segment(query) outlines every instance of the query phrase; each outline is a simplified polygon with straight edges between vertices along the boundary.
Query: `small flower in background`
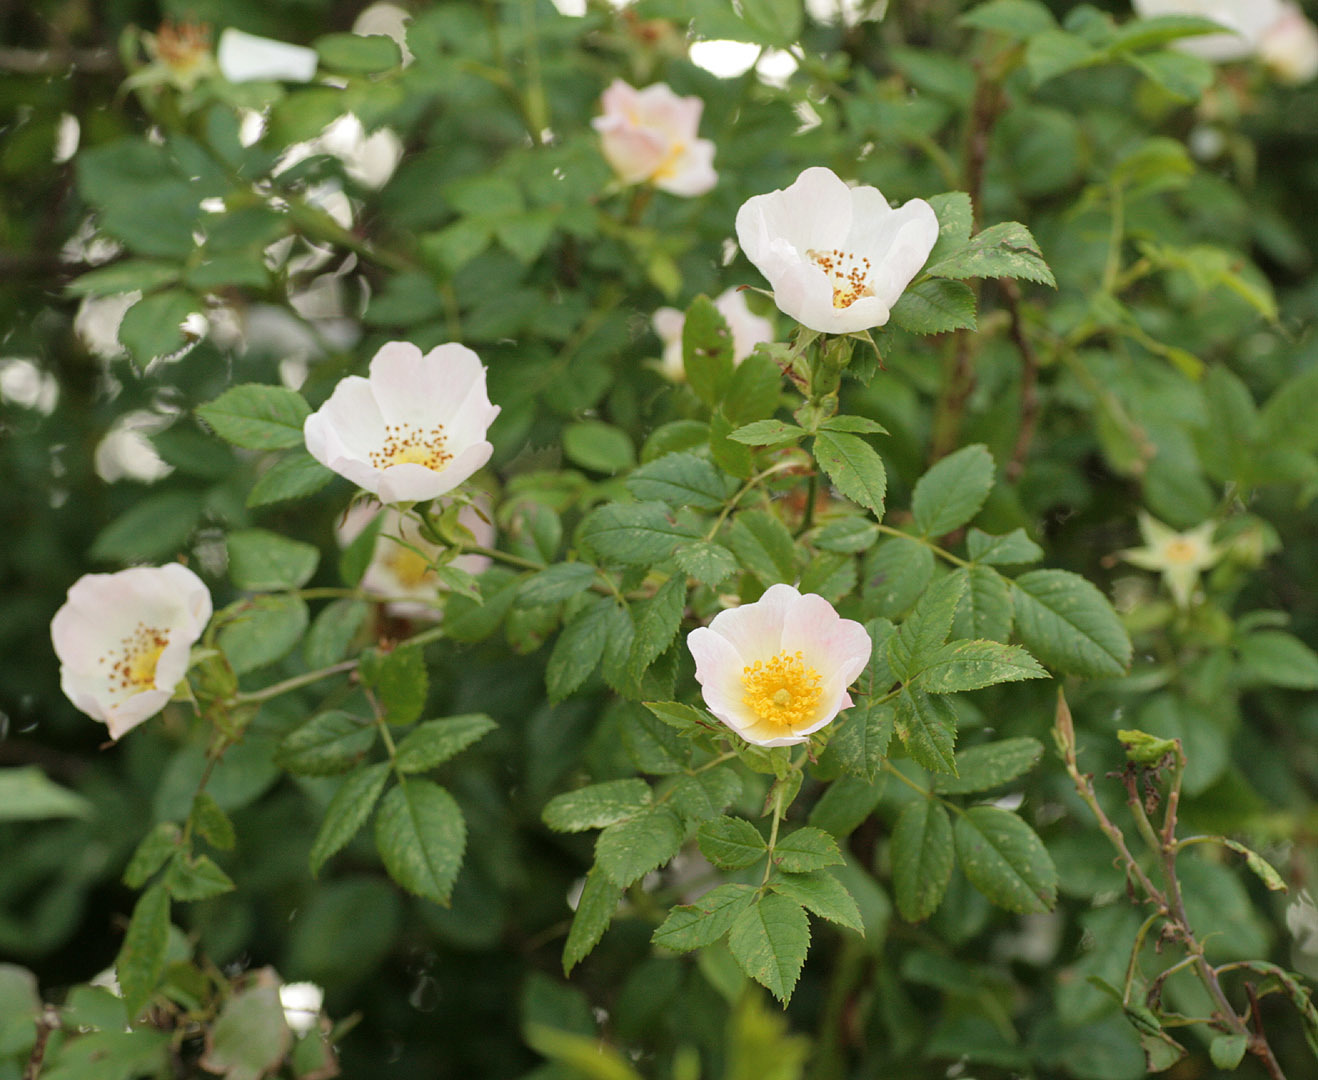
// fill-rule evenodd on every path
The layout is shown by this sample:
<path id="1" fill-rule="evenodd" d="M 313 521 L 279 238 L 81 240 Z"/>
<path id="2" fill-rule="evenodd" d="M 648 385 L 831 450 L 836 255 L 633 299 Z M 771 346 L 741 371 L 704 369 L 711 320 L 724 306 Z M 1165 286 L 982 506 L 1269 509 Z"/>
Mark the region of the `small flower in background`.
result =
<path id="1" fill-rule="evenodd" d="M 484 368 L 475 352 L 457 343 L 444 344 L 423 355 L 418 347 L 406 342 L 392 342 L 382 346 L 370 363 L 369 377 L 349 376 L 339 381 L 329 399 L 304 422 L 305 446 L 315 459 L 387 503 L 412 503 L 434 498 L 456 488 L 489 461 L 493 448 L 484 435 L 501 410 L 488 401 Z"/>
<path id="2" fill-rule="evenodd" d="M 351 507 L 336 531 L 340 545 L 346 547 L 380 514 L 384 515 L 369 564 L 362 577 L 359 587 L 367 594 L 389 600 L 384 609 L 393 617 L 436 621 L 443 615 L 436 601 L 446 589 L 431 566 L 446 550 L 424 537 L 415 519 L 372 501 L 362 501 Z M 489 548 L 496 537 L 488 498 L 478 497 L 475 505 L 464 506 L 458 516 L 459 523 L 469 529 L 478 545 Z M 491 565 L 487 556 L 466 554 L 453 559 L 447 564 L 476 576 Z"/>
<path id="3" fill-rule="evenodd" d="M 136 567 L 114 573 L 84 575 L 69 589 L 66 601 L 51 621 L 52 644 L 61 664 L 61 687 L 73 704 L 92 718 L 107 724 L 111 738 L 117 739 L 164 707 L 187 672 L 191 647 L 200 637 L 212 614 L 212 601 L 206 586 L 196 574 L 178 563 L 159 567 Z"/>
<path id="4" fill-rule="evenodd" d="M 1176 15 L 1200 17 L 1220 24 L 1228 31 L 1220 34 L 1208 34 L 1176 39 L 1174 47 L 1213 62 L 1227 62 L 1246 58 L 1254 54 L 1264 33 L 1283 13 L 1283 0 L 1131 0 L 1135 12 L 1143 18 Z"/>
<path id="5" fill-rule="evenodd" d="M 696 662 L 696 677 L 710 712 L 748 742 L 763 746 L 799 744 L 854 703 L 846 690 L 865 668 L 872 649 L 872 641 L 861 623 L 841 618 L 831 604 L 816 594 L 802 594 L 788 584 L 772 585 L 758 601 L 722 611 L 707 626 L 692 631 L 686 642 Z"/>
<path id="6" fill-rule="evenodd" d="M 158 28 L 156 34 L 142 33 L 142 43 L 152 62 L 148 67 L 130 77 L 129 85 L 145 85 L 169 83 L 181 90 L 191 90 L 199 81 L 215 73 L 216 65 L 211 48 L 211 31 L 209 25 L 184 22 L 176 23 L 167 19 Z"/>
<path id="7" fill-rule="evenodd" d="M 733 340 L 734 364 L 739 363 L 752 352 L 757 344 L 774 341 L 774 328 L 771 320 L 751 312 L 741 291 L 732 287 L 719 295 L 712 303 L 727 322 Z M 679 309 L 663 307 L 656 310 L 652 318 L 652 327 L 665 346 L 659 371 L 673 382 L 684 382 L 686 378 L 683 357 L 682 338 L 685 316 Z"/>
<path id="8" fill-rule="evenodd" d="M 232 28 L 227 28 L 221 33 L 217 53 L 217 60 L 221 73 L 231 84 L 253 81 L 279 81 L 303 83 L 311 81 L 317 70 L 319 59 L 314 49 L 254 35 Z"/>
<path id="9" fill-rule="evenodd" d="M 95 473 L 105 482 L 112 483 L 125 479 L 150 484 L 168 476 L 174 469 L 161 458 L 148 436 L 164 430 L 175 418 L 147 408 L 147 410 L 134 410 L 119 417 L 96 446 L 93 456 Z"/>
<path id="10" fill-rule="evenodd" d="M 940 233 L 937 218 L 930 204 L 917 198 L 894 210 L 876 187 L 850 187 L 827 167 L 808 167 L 789 187 L 751 198 L 739 209 L 736 220 L 737 239 L 748 258 L 770 282 L 778 308 L 807 327 L 823 333 L 843 334 L 886 325 L 890 310 L 926 261 Z"/>
<path id="11" fill-rule="evenodd" d="M 1282 15 L 1268 27 L 1258 44 L 1258 57 L 1278 80 L 1289 85 L 1300 85 L 1318 77 L 1318 27 L 1305 16 L 1297 3 L 1285 3 Z"/>
<path id="12" fill-rule="evenodd" d="M 369 6 L 358 15 L 352 26 L 352 33 L 362 36 L 382 35 L 391 38 L 399 47 L 401 55 L 401 66 L 406 67 L 415 60 L 406 42 L 406 28 L 412 17 L 410 13 L 398 6 L 382 0 Z"/>
<path id="13" fill-rule="evenodd" d="M 624 184 L 649 183 L 672 194 L 689 197 L 704 194 L 716 185 L 717 173 L 712 166 L 715 149 L 713 142 L 697 137 L 703 102 L 696 96 L 679 97 L 665 84 L 655 84 L 639 91 L 617 78 L 601 96 L 603 114 L 591 122 L 601 136 L 603 154 Z"/>
<path id="14" fill-rule="evenodd" d="M 1159 571 L 1178 605 L 1183 608 L 1188 607 L 1201 571 L 1212 568 L 1226 552 L 1211 540 L 1217 525 L 1213 522 L 1206 522 L 1184 533 L 1178 533 L 1142 511 L 1139 516 L 1139 527 L 1145 546 L 1118 552 L 1121 559 L 1143 569 Z"/>
<path id="15" fill-rule="evenodd" d="M 349 176 L 363 186 L 373 190 L 381 189 L 392 176 L 403 156 L 404 149 L 401 139 L 391 128 L 381 127 L 367 136 L 363 122 L 353 113 L 346 113 L 331 122 L 310 145 L 312 153 L 326 153 L 338 158 Z"/>

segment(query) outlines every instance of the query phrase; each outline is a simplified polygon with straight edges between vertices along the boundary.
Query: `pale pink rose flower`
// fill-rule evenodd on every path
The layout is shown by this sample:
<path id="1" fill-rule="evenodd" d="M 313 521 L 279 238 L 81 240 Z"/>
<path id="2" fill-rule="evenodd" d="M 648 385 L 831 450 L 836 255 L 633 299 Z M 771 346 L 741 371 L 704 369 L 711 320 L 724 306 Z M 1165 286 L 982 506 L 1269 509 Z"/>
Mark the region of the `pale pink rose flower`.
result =
<path id="1" fill-rule="evenodd" d="M 432 566 L 446 550 L 423 536 L 416 519 L 370 500 L 356 503 L 348 512 L 336 530 L 340 545 L 346 547 L 380 514 L 384 515 L 371 557 L 360 583 L 363 593 L 389 600 L 384 609 L 394 617 L 438 621 L 443 613 L 437 602 L 446 590 Z M 490 500 L 479 496 L 475 503 L 464 506 L 458 516 L 459 523 L 469 529 L 478 545 L 489 548 L 495 539 Z M 482 573 L 491 564 L 488 556 L 464 553 L 447 564 L 474 575 Z"/>
<path id="2" fill-rule="evenodd" d="M 339 381 L 329 399 L 304 422 L 305 446 L 314 458 L 386 503 L 413 503 L 430 499 L 451 491 L 485 465 L 494 449 L 484 436 L 501 409 L 488 401 L 484 368 L 475 352 L 457 343 L 444 344 L 423 355 L 418 347 L 406 342 L 392 342 L 382 346 L 370 363 L 369 377 L 349 376 Z"/>
<path id="3" fill-rule="evenodd" d="M 1196 16 L 1221 24 L 1227 31 L 1221 34 L 1209 34 L 1178 39 L 1173 47 L 1213 62 L 1227 62 L 1246 58 L 1255 54 L 1265 33 L 1284 13 L 1283 0 L 1132 0 L 1133 8 L 1138 15 L 1145 18 L 1173 15 Z"/>
<path id="4" fill-rule="evenodd" d="M 206 586 L 195 573 L 178 563 L 161 567 L 135 567 L 112 574 L 85 574 L 69 589 L 65 604 L 58 610 L 51 623 L 52 644 L 61 664 L 61 688 L 75 706 L 94 719 L 106 723 L 114 740 L 164 708 L 188 670 L 191 646 L 199 639 L 212 614 L 212 601 Z"/>
<path id="5" fill-rule="evenodd" d="M 665 84 L 654 84 L 640 91 L 617 78 L 601 96 L 602 114 L 591 122 L 601 136 L 603 154 L 624 184 L 650 183 L 668 193 L 689 197 L 704 194 L 715 186 L 718 176 L 712 165 L 715 149 L 713 142 L 697 137 L 703 102 L 696 96 L 679 97 Z"/>
<path id="6" fill-rule="evenodd" d="M 1318 75 L 1318 29 L 1303 13 L 1296 3 L 1287 3 L 1281 16 L 1265 32 L 1258 45 L 1258 57 L 1277 79 L 1289 85 L 1299 85 L 1310 81 Z"/>
<path id="7" fill-rule="evenodd" d="M 314 49 L 246 33 L 233 28 L 227 28 L 221 34 L 217 50 L 217 61 L 221 72 L 230 83 L 254 81 L 279 81 L 303 83 L 311 81 L 317 70 L 319 59 Z"/>
<path id="8" fill-rule="evenodd" d="M 730 288 L 713 300 L 714 305 L 726 321 L 732 336 L 734 364 L 738 364 L 753 351 L 756 345 L 774 341 L 774 328 L 771 320 L 754 314 L 749 308 L 742 292 L 736 288 Z M 671 381 L 680 383 L 686 380 L 683 356 L 682 340 L 685 318 L 683 311 L 670 307 L 663 307 L 656 310 L 652 318 L 653 329 L 665 346 L 659 371 Z"/>
<path id="9" fill-rule="evenodd" d="M 805 169 L 789 187 L 751 198 L 737 211 L 736 228 L 740 248 L 771 284 L 778 309 L 807 327 L 823 333 L 844 334 L 886 325 L 893 306 L 927 260 L 940 232 L 936 215 L 929 203 L 916 198 L 893 210 L 878 189 L 868 186 L 850 187 L 828 168 L 816 167 Z"/>
<path id="10" fill-rule="evenodd" d="M 696 662 L 696 675 L 708 711 L 748 742 L 769 747 L 801 743 L 853 704 L 847 688 L 864 670 L 872 650 L 872 641 L 862 624 L 840 617 L 830 603 L 816 594 L 802 594 L 790 584 L 774 584 L 756 602 L 721 611 L 708 626 L 691 631 L 686 642 Z"/>

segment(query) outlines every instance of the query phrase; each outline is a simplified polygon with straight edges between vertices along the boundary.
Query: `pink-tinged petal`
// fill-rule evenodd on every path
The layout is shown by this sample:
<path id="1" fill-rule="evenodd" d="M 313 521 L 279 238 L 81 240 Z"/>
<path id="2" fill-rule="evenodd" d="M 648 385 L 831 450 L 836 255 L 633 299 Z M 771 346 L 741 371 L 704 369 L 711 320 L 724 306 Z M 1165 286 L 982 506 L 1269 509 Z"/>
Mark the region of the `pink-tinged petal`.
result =
<path id="1" fill-rule="evenodd" d="M 742 727 L 754 719 L 741 702 L 745 692 L 742 680 L 742 673 L 745 663 L 733 644 L 710 627 L 700 627 L 688 634 L 687 645 L 696 663 L 696 678 L 702 689 L 702 697 L 719 718 Z"/>
<path id="2" fill-rule="evenodd" d="M 742 659 L 743 667 L 757 660 L 768 661 L 782 650 L 783 627 L 793 606 L 800 596 L 795 588 L 786 584 L 776 584 L 767 589 L 758 601 L 719 612 L 709 624 L 709 629 L 729 641 Z"/>
<path id="3" fill-rule="evenodd" d="M 748 258 L 758 266 L 773 240 L 780 240 L 791 246 L 803 260 L 810 249 L 830 249 L 841 245 L 851 229 L 851 209 L 850 188 L 827 168 L 813 167 L 805 170 L 787 188 L 750 198 L 739 210 L 735 221 L 738 241 Z"/>
<path id="4" fill-rule="evenodd" d="M 645 129 L 629 126 L 616 125 L 608 128 L 601 128 L 601 148 L 605 158 L 624 183 L 629 184 L 640 183 L 651 178 L 663 164 L 668 153 L 668 144 L 658 133 Z"/>
<path id="5" fill-rule="evenodd" d="M 116 740 L 160 711 L 167 705 L 172 695 L 172 691 L 148 690 L 135 695 L 119 704 L 110 707 L 106 712 L 105 718 L 111 738 Z"/>
<path id="6" fill-rule="evenodd" d="M 842 688 L 848 686 L 866 668 L 872 649 L 872 642 L 863 625 L 853 620 L 841 618 L 829 602 L 816 594 L 804 594 L 793 604 L 782 635 L 782 648 L 790 654 L 800 650 L 807 665 L 818 670 L 826 684 L 842 677 Z"/>
<path id="7" fill-rule="evenodd" d="M 690 140 L 696 137 L 703 108 L 703 100 L 694 96 L 679 97 L 667 84 L 657 83 L 637 92 L 634 101 L 634 108 L 638 121 L 645 126 L 655 128 L 673 140 Z"/>
<path id="8" fill-rule="evenodd" d="M 606 116 L 597 118 L 592 122 L 598 126 L 601 120 L 610 119 L 614 115 L 624 114 L 628 109 L 635 110 L 637 101 L 638 93 L 632 86 L 621 79 L 615 79 L 604 92 L 601 98 L 601 106 Z"/>
<path id="9" fill-rule="evenodd" d="M 694 197 L 705 194 L 716 186 L 718 175 L 712 164 L 715 152 L 715 145 L 709 140 L 698 139 L 686 144 L 674 163 L 665 165 L 654 178 L 655 187 L 683 197 Z"/>

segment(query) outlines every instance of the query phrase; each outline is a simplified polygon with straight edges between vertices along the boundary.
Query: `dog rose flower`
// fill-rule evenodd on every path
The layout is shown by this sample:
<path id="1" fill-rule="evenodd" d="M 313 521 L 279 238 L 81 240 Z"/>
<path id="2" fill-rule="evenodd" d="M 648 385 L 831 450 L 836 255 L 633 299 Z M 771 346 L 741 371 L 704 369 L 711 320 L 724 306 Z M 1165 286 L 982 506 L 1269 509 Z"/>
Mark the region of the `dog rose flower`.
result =
<path id="1" fill-rule="evenodd" d="M 384 607 L 389 614 L 399 618 L 438 620 L 443 613 L 436 603 L 444 588 L 432 566 L 445 549 L 424 537 L 416 520 L 392 507 L 383 507 L 371 501 L 364 501 L 353 506 L 337 529 L 338 542 L 346 548 L 380 513 L 384 515 L 370 561 L 360 581 L 361 591 L 390 601 Z M 495 529 L 489 518 L 489 499 L 477 499 L 485 516 L 472 505 L 463 506 L 458 516 L 459 523 L 471 531 L 478 545 L 489 547 L 495 539 Z M 489 567 L 490 559 L 483 555 L 463 554 L 453 559 L 447 564 L 476 576 Z"/>
<path id="2" fill-rule="evenodd" d="M 638 90 L 618 78 L 603 93 L 601 103 L 603 114 L 591 122 L 601 137 L 603 155 L 625 184 L 651 183 L 663 191 L 687 197 L 702 195 L 716 185 L 717 174 L 712 165 L 715 148 L 711 141 L 696 137 L 704 102 L 695 96 L 679 97 L 665 84 L 660 83 Z"/>
<path id="3" fill-rule="evenodd" d="M 222 74 L 229 82 L 238 83 L 261 80 L 306 83 L 314 77 L 319 61 L 317 52 L 313 49 L 251 34 L 228 27 L 221 34 L 217 51 L 217 61 Z"/>
<path id="4" fill-rule="evenodd" d="M 761 342 L 773 342 L 774 330 L 771 320 L 751 312 L 741 291 L 731 287 L 712 301 L 715 307 L 726 321 L 732 336 L 734 364 L 739 363 Z M 659 371 L 672 382 L 684 382 L 686 378 L 683 355 L 682 340 L 685 318 L 684 313 L 672 307 L 663 307 L 656 310 L 652 318 L 652 327 L 665 346 Z"/>
<path id="5" fill-rule="evenodd" d="M 1211 541 L 1216 527 L 1214 522 L 1205 522 L 1184 533 L 1179 533 L 1142 512 L 1139 516 L 1139 526 L 1144 546 L 1119 552 L 1121 559 L 1143 569 L 1159 571 L 1179 607 L 1188 607 L 1201 572 L 1210 568 L 1220 560 L 1225 552 Z"/>
<path id="6" fill-rule="evenodd" d="M 1214 62 L 1226 62 L 1243 59 L 1253 55 L 1268 28 L 1283 15 L 1283 0 L 1132 0 L 1135 13 L 1144 18 L 1172 15 L 1195 16 L 1221 24 L 1226 32 L 1219 34 L 1208 34 L 1177 39 L 1174 44 L 1176 48 Z"/>
<path id="7" fill-rule="evenodd" d="M 485 372 L 476 353 L 457 343 L 444 344 L 423 355 L 418 347 L 404 341 L 385 344 L 370 362 L 369 377 L 349 376 L 339 382 L 328 400 L 303 423 L 307 449 L 315 459 L 387 503 L 428 501 L 455 488 L 488 462 L 493 448 L 484 435 L 501 410 L 487 399 Z"/>
<path id="8" fill-rule="evenodd" d="M 816 594 L 802 594 L 793 586 L 775 583 L 756 602 L 719 612 L 708 626 L 692 631 L 686 641 L 696 663 L 696 676 L 709 711 L 748 742 L 767 747 L 801 743 L 853 704 L 846 688 L 864 671 L 872 649 L 871 639 L 862 624 L 840 617 L 830 603 Z"/>
<path id="9" fill-rule="evenodd" d="M 1258 44 L 1258 57 L 1277 79 L 1289 85 L 1297 85 L 1311 81 L 1318 75 L 1318 27 L 1306 17 L 1297 3 L 1285 3 L 1283 13 L 1264 33 Z"/>
<path id="10" fill-rule="evenodd" d="M 823 333 L 843 334 L 885 325 L 893 305 L 926 261 L 940 233 L 936 214 L 928 203 L 917 198 L 894 210 L 876 187 L 850 187 L 828 168 L 816 167 L 805 169 L 791 186 L 751 198 L 737 211 L 736 233 L 742 250 L 770 283 L 778 309 L 807 327 Z"/>
<path id="11" fill-rule="evenodd" d="M 199 639 L 212 614 L 212 598 L 197 574 L 178 563 L 159 567 L 137 567 L 109 574 L 85 574 L 69 589 L 66 601 L 53 618 L 50 628 L 54 649 L 61 663 L 61 687 L 70 700 L 83 712 L 108 726 L 110 736 L 116 740 L 163 708 L 187 672 L 191 646 Z"/>

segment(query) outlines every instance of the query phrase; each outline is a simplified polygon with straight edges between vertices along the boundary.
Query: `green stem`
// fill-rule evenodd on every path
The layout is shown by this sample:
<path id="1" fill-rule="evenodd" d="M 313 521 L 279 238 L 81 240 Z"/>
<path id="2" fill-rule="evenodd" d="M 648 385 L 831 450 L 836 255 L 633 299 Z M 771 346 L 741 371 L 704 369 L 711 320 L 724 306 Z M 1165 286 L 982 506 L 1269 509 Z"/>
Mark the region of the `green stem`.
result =
<path id="1" fill-rule="evenodd" d="M 769 476 L 797 466 L 792 462 L 779 462 L 747 480 L 726 504 L 707 533 L 705 540 L 712 541 L 727 518 L 746 494 Z"/>
<path id="2" fill-rule="evenodd" d="M 353 659 L 293 677 L 271 685 L 260 690 L 236 694 L 231 700 L 231 705 L 246 705 L 257 704 L 312 684 L 333 675 L 353 670 L 358 666 L 359 660 Z"/>
<path id="3" fill-rule="evenodd" d="M 914 541 L 925 545 L 936 555 L 949 562 L 959 567 L 970 567 L 971 562 L 956 555 L 939 546 L 925 537 L 914 536 L 894 527 L 880 523 L 875 526 L 881 533 Z"/>
<path id="4" fill-rule="evenodd" d="M 1164 912 L 1158 910 L 1149 915 L 1139 928 L 1133 945 L 1127 967 L 1123 987 L 1122 998 L 1123 1004 L 1129 1004 L 1135 976 L 1138 969 L 1138 958 L 1146 937 L 1149 931 L 1157 921 L 1164 917 Z"/>
<path id="5" fill-rule="evenodd" d="M 545 564 L 493 548 L 471 544 L 463 544 L 461 550 L 463 554 L 474 554 L 483 556 L 524 569 L 539 571 L 546 569 Z"/>
<path id="6" fill-rule="evenodd" d="M 764 872 L 760 886 L 761 891 L 766 887 L 774 866 L 773 856 L 779 831 L 779 827 L 782 815 L 782 794 L 784 789 L 780 786 L 775 793 L 771 831 L 767 846 L 767 858 Z"/>

